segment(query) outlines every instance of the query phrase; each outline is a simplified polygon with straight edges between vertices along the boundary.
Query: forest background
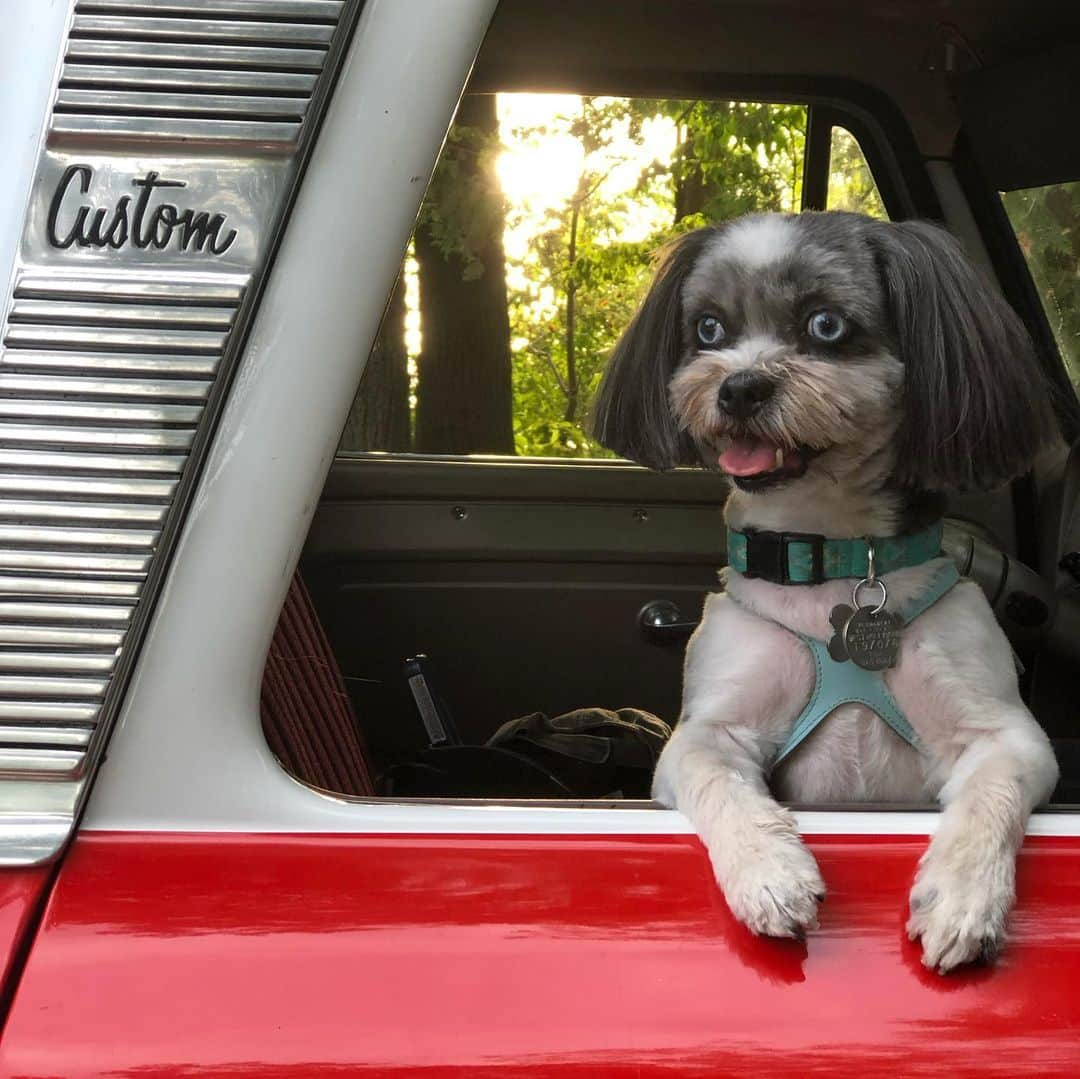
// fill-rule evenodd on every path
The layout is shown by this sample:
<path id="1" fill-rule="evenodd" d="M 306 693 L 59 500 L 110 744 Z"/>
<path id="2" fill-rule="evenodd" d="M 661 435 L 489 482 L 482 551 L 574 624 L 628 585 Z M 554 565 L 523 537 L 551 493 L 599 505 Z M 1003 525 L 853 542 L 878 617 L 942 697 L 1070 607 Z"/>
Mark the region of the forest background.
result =
<path id="1" fill-rule="evenodd" d="M 611 456 L 585 433 L 588 408 L 608 354 L 647 286 L 653 255 L 666 241 L 689 229 L 756 210 L 796 210 L 800 207 L 807 113 L 803 105 L 506 94 L 465 96 L 440 158 L 343 435 L 341 450 L 582 458 Z M 1075 385 L 1080 381 L 1080 183 L 1006 194 L 1004 199 Z M 833 127 L 827 206 L 886 216 L 860 147 L 849 132 Z"/>

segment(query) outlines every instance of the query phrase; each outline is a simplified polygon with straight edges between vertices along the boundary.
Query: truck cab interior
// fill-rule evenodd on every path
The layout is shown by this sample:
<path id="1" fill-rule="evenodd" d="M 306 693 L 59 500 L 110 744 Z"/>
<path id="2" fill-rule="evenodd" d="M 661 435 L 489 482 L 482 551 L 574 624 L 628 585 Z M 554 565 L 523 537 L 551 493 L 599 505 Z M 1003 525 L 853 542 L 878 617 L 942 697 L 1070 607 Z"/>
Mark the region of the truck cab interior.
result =
<path id="1" fill-rule="evenodd" d="M 666 3 L 503 0 L 492 23 L 427 196 L 317 509 L 270 655 L 263 690 L 264 729 L 276 754 L 297 779 L 350 796 L 396 793 L 387 779 L 438 742 L 429 712 L 465 747 L 482 747 L 507 721 L 537 713 L 554 717 L 585 708 L 639 709 L 673 725 L 678 717 L 683 646 L 724 563 L 724 477 L 703 468 L 652 474 L 590 445 L 584 420 L 603 360 L 647 278 L 650 245 L 721 211 L 858 209 L 896 220 L 921 217 L 944 223 L 1019 312 L 1038 347 L 1060 425 L 1034 471 L 1006 487 L 950 497 L 945 550 L 983 587 L 1023 666 L 1022 694 L 1054 742 L 1063 770 L 1055 804 L 1080 803 L 1080 326 L 1080 145 L 1070 132 L 1080 87 L 1080 9 L 1066 3 L 962 0 L 865 4 L 678 0 Z M 479 778 L 469 796 L 534 797 L 533 788 Z"/>

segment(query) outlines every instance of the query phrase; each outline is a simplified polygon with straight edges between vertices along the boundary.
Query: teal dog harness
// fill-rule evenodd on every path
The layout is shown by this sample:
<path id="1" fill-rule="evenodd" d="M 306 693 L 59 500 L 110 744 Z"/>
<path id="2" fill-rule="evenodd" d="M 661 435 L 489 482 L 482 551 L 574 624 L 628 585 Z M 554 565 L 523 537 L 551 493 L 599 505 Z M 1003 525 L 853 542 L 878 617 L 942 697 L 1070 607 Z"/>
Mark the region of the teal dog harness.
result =
<path id="1" fill-rule="evenodd" d="M 940 556 L 943 525 L 939 522 L 920 533 L 897 537 L 834 540 L 811 534 L 728 530 L 728 566 L 748 578 L 758 577 L 783 584 L 817 584 L 829 579 L 864 578 L 863 584 L 876 581 L 873 574 L 921 564 Z M 836 659 L 825 642 L 791 630 L 809 649 L 814 666 L 814 686 L 774 761 L 774 767 L 789 756 L 839 706 L 850 703 L 865 705 L 876 714 L 900 737 L 915 749 L 920 745 L 915 731 L 886 685 L 883 670 L 865 669 L 849 659 Z M 924 589 L 892 614 L 903 628 L 943 597 L 961 578 L 951 559 L 936 570 Z"/>
<path id="2" fill-rule="evenodd" d="M 919 748 L 917 735 L 886 685 L 883 671 L 865 670 L 849 660 L 839 662 L 832 658 L 825 643 L 803 634 L 796 634 L 810 650 L 815 670 L 815 682 L 809 699 L 797 718 L 774 762 L 774 767 L 786 758 L 839 706 L 848 703 L 857 703 L 869 707 L 897 734 L 912 747 Z M 950 561 L 939 569 L 923 591 L 914 597 L 897 612 L 905 627 L 945 595 L 961 578 L 954 563 Z"/>

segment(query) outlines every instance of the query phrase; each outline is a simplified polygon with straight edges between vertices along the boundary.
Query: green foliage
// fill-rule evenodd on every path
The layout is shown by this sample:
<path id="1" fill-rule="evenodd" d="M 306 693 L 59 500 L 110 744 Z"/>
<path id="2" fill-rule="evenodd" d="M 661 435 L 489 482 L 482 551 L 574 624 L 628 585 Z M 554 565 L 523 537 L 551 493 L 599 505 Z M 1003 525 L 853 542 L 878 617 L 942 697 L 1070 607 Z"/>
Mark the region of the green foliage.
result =
<path id="1" fill-rule="evenodd" d="M 675 191 L 675 220 L 699 213 L 706 222 L 719 221 L 753 211 L 797 210 L 800 202 L 807 112 L 804 107 L 741 102 L 660 100 L 650 105 L 674 121 L 678 131 L 678 144 L 670 165 Z"/>
<path id="2" fill-rule="evenodd" d="M 1029 266 L 1073 384 L 1080 390 L 1080 181 L 1070 183 L 1004 193 L 1003 202 Z"/>
<path id="3" fill-rule="evenodd" d="M 515 409 L 515 443 L 518 454 L 578 457 L 611 456 L 584 433 L 588 404 L 598 385 L 607 355 L 631 317 L 649 278 L 652 253 L 673 235 L 699 225 L 753 210 L 791 209 L 799 205 L 806 113 L 802 107 L 695 101 L 605 99 L 585 97 L 577 111 L 560 114 L 541 127 L 514 130 L 514 140 L 526 141 L 568 134 L 581 145 L 581 171 L 572 193 L 550 208 L 519 259 L 508 258 Z M 666 120 L 674 129 L 672 150 L 662 158 L 642 162 L 641 153 L 648 124 Z M 633 176 L 625 176 L 626 164 L 637 164 Z"/>
<path id="4" fill-rule="evenodd" d="M 884 206 L 862 151 L 854 137 L 846 129 L 835 127 L 831 131 L 830 165 L 827 199 L 828 209 L 862 213 L 883 220 L 887 218 Z"/>
<path id="5" fill-rule="evenodd" d="M 439 162 L 419 218 L 444 256 L 461 258 L 466 279 L 483 275 L 482 240 L 505 228 L 514 410 L 514 445 L 518 455 L 592 458 L 611 455 L 585 435 L 588 409 L 610 350 L 631 318 L 650 277 L 652 254 L 676 233 L 753 211 L 796 210 L 800 207 L 807 113 L 805 107 L 724 101 L 553 97 L 561 107 L 534 109 L 536 98 L 500 97 L 501 133 L 471 125 L 480 113 L 465 102 Z M 829 189 L 829 206 L 884 216 L 884 209 L 857 143 L 846 131 L 834 128 Z M 1059 309 L 1076 312 L 1075 248 L 1070 286 L 1063 271 L 1060 226 L 1056 248 L 1045 231 L 1054 208 L 1044 202 L 1035 209 L 1025 203 L 1025 212 L 1041 221 L 1038 241 L 1056 271 L 1053 295 Z M 499 186 L 496 166 L 505 151 L 534 153 L 537 196 L 508 200 Z M 509 130 L 505 115 L 540 116 Z M 514 114 L 511 105 L 520 99 L 526 112 Z"/>
<path id="6" fill-rule="evenodd" d="M 471 281 L 483 275 L 485 267 L 478 253 L 486 238 L 501 229 L 507 208 L 506 200 L 498 184 L 495 162 L 502 148 L 498 135 L 468 124 L 455 124 L 439 159 L 420 212 L 418 223 L 426 227 L 443 257 L 460 256 L 464 264 L 464 278 Z M 478 167 L 469 158 L 479 158 Z"/>

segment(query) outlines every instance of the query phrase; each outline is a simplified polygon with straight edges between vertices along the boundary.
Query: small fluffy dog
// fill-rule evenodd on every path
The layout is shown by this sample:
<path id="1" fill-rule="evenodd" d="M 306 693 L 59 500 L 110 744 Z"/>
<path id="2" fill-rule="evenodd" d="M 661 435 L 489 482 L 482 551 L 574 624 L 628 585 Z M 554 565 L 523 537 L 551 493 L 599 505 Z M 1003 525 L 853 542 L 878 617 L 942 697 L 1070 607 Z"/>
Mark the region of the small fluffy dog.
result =
<path id="1" fill-rule="evenodd" d="M 1022 472 L 1055 427 L 1031 344 L 1015 313 L 978 275 L 946 232 L 923 222 L 890 223 L 834 212 L 755 215 L 683 235 L 664 251 L 649 293 L 615 350 L 594 406 L 593 430 L 614 451 L 657 470 L 703 462 L 729 473 L 734 487 L 726 506 L 727 527 L 743 532 L 794 532 L 835 540 L 875 536 L 880 544 L 919 532 L 941 518 L 944 491 L 998 484 Z M 853 576 L 816 583 L 780 583 L 728 569 L 725 593 L 711 596 L 687 651 L 681 719 L 656 768 L 654 797 L 688 816 L 708 850 L 717 880 L 735 916 L 758 934 L 797 938 L 813 927 L 826 886 L 789 813 L 773 798 L 805 802 L 940 800 L 945 810 L 910 891 L 909 937 L 921 939 L 925 966 L 941 971 L 997 954 L 1014 897 L 1015 859 L 1031 809 L 1049 796 L 1059 773 L 1048 739 L 1019 697 L 1013 654 L 979 586 L 962 580 L 902 629 L 896 665 L 883 672 L 884 685 L 918 737 L 913 747 L 862 703 L 841 703 L 775 771 L 773 763 L 815 686 L 813 641 L 830 640 L 835 607 L 851 603 Z M 916 600 L 938 572 L 951 573 L 947 559 L 935 558 L 883 574 L 890 610 Z"/>

